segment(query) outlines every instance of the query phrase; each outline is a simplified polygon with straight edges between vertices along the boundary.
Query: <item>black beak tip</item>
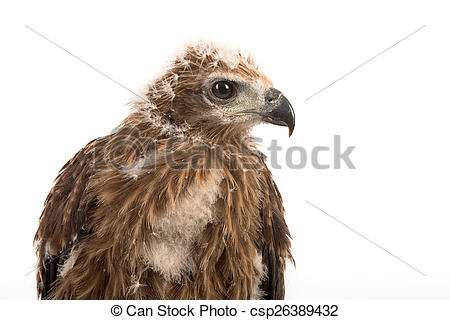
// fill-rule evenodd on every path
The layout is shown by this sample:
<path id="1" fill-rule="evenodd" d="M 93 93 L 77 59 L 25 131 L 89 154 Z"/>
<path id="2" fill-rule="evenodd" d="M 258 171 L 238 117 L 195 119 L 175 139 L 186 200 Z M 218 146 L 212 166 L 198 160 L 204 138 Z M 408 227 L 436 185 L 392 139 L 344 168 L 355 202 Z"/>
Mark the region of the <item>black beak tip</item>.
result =
<path id="1" fill-rule="evenodd" d="M 290 138 L 294 130 L 295 124 L 295 114 L 291 105 L 287 99 L 285 99 L 284 107 L 284 111 L 283 118 L 285 125 L 288 127 L 289 131 L 289 136 Z"/>
<path id="2" fill-rule="evenodd" d="M 293 109 L 292 106 L 286 98 L 287 109 L 289 109 L 285 112 L 290 115 L 286 118 L 288 119 L 287 124 L 289 131 L 289 137 L 291 137 L 295 127 L 295 114 Z"/>
<path id="3" fill-rule="evenodd" d="M 289 136 L 290 138 L 294 130 L 294 125 L 288 127 L 289 131 L 288 137 Z"/>

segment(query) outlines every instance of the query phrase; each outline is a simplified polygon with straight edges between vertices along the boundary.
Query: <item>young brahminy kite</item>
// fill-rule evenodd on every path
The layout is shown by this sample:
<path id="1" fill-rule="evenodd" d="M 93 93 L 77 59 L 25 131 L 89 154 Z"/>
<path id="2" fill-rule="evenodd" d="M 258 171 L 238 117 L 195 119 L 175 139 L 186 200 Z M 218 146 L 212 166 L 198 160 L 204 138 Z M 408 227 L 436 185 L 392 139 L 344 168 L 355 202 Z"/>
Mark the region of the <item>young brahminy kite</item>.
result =
<path id="1" fill-rule="evenodd" d="M 287 99 L 256 66 L 251 58 L 238 52 L 229 52 L 210 44 L 189 45 L 173 62 L 161 76 L 148 86 L 137 102 L 132 102 L 132 112 L 112 134 L 93 140 L 82 149 L 62 168 L 46 201 L 35 238 L 38 256 L 37 286 L 40 298 L 45 299 L 283 299 L 285 263 L 291 257 L 289 232 L 285 222 L 281 196 L 265 163 L 265 157 L 256 148 L 249 132 L 254 125 L 265 122 L 288 127 L 290 136 L 294 128 L 294 112 Z"/>

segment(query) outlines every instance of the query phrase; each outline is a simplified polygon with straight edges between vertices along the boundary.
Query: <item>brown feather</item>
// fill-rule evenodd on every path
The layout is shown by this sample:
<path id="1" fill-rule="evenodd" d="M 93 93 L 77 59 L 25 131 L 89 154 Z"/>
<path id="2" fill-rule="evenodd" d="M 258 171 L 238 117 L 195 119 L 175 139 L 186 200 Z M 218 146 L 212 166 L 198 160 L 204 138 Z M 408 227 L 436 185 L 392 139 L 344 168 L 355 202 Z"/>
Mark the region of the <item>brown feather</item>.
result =
<path id="1" fill-rule="evenodd" d="M 146 96 L 150 102 L 134 102 L 135 111 L 128 116 L 114 133 L 93 141 L 80 151 L 63 167 L 46 201 L 35 238 L 40 268 L 37 275 L 41 298 L 66 299 L 250 299 L 258 272 L 253 263 L 259 251 L 268 266 L 269 278 L 262 286 L 269 298 L 284 298 L 284 281 L 285 259 L 291 259 L 289 233 L 283 217 L 284 213 L 280 194 L 262 157 L 248 138 L 248 131 L 239 124 L 223 124 L 216 121 L 205 121 L 201 116 L 203 103 L 196 93 L 201 75 L 218 71 L 234 73 L 250 81 L 270 82 L 254 65 L 252 59 L 241 56 L 237 67 L 232 68 L 224 61 L 216 59 L 220 52 L 214 46 L 189 46 L 183 57 L 176 60 L 173 66 L 150 87 Z M 198 258 L 196 271 L 178 281 L 169 281 L 144 263 L 141 252 L 151 249 L 155 239 L 153 227 L 178 204 L 189 198 L 188 190 L 195 185 L 206 186 L 215 170 L 220 171 L 223 179 L 220 185 L 221 195 L 214 204 L 216 219 L 208 224 L 193 244 L 192 253 Z M 47 269 L 61 267 L 49 260 L 49 255 L 56 255 L 66 248 L 71 240 L 72 251 L 78 254 L 73 267 L 62 277 L 55 270 L 48 276 Z M 46 243 L 50 243 L 50 251 L 46 252 Z"/>

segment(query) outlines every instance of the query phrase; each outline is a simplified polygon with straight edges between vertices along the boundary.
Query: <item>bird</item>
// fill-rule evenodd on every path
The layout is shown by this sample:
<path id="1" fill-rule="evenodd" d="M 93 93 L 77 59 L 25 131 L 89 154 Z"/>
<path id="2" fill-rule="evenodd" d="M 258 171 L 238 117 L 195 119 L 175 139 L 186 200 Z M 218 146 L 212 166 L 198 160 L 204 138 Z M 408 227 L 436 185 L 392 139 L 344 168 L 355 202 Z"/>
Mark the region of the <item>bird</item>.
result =
<path id="1" fill-rule="evenodd" d="M 62 167 L 45 201 L 34 241 L 37 258 L 37 290 L 39 299 L 230 299 L 235 300 L 258 299 L 285 299 L 285 265 L 290 261 L 295 264 L 291 251 L 291 236 L 285 220 L 285 212 L 281 195 L 266 164 L 266 157 L 259 149 L 251 131 L 254 126 L 265 123 L 288 127 L 290 137 L 296 124 L 292 105 L 261 70 L 252 56 L 236 49 L 208 42 L 186 44 L 160 74 L 132 99 L 128 116 L 109 134 L 91 141 Z"/>

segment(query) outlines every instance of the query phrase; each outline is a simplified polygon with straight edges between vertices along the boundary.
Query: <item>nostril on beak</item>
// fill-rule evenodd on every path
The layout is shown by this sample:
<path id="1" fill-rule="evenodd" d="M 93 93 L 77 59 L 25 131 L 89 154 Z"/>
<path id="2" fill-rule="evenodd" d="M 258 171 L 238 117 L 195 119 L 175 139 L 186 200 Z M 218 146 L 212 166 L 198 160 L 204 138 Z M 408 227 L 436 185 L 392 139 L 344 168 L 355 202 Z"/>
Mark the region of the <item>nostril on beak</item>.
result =
<path id="1" fill-rule="evenodd" d="M 273 103 L 277 102 L 281 95 L 281 92 L 276 89 L 272 88 L 270 88 L 270 89 L 266 91 L 265 99 L 267 103 L 273 104 Z"/>

